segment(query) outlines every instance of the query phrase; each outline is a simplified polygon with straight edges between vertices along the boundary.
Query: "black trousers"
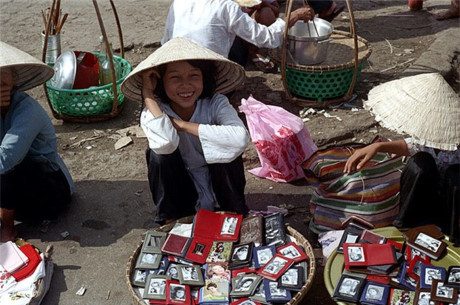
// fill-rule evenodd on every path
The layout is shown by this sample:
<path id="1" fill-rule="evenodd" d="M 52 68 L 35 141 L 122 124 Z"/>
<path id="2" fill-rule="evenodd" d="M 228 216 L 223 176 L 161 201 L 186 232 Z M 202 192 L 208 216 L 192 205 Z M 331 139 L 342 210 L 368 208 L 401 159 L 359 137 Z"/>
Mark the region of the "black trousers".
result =
<path id="1" fill-rule="evenodd" d="M 450 235 L 450 240 L 455 243 L 460 243 L 460 164 L 452 164 L 441 177 L 434 159 L 431 155 L 425 152 L 419 152 L 410 158 L 401 175 L 400 207 L 400 211 L 398 216 L 393 223 L 396 227 L 403 228 L 407 228 L 425 224 L 433 223 L 439 226 L 445 234 Z"/>
<path id="2" fill-rule="evenodd" d="M 333 1 L 327 0 L 307 0 L 308 4 L 312 7 L 316 14 L 318 14 L 322 12 L 323 10 L 327 9 L 332 5 Z"/>
<path id="3" fill-rule="evenodd" d="M 0 195 L 1 199 L 0 203 L 0 207 L 3 208 L 15 210 L 15 218 L 19 220 L 34 220 L 39 221 L 45 219 L 55 219 L 62 210 L 67 206 L 71 199 L 70 187 L 64 174 L 60 169 L 54 172 L 45 172 L 40 164 L 31 160 L 26 158 L 12 170 L 7 173 L 0 176 Z"/>
<path id="4" fill-rule="evenodd" d="M 195 186 L 186 169 L 178 148 L 173 154 L 163 155 L 158 155 L 148 148 L 146 151 L 146 157 L 148 169 L 148 178 L 153 200 L 157 207 L 156 222 L 162 224 L 169 219 L 176 219 L 195 214 L 198 196 Z M 212 182 L 213 190 L 216 196 L 217 201 L 220 207 L 218 210 L 234 212 L 245 215 L 249 210 L 245 203 L 244 190 L 246 182 L 244 174 L 244 169 L 242 157 L 240 156 L 230 163 L 209 164 L 208 166 Z"/>

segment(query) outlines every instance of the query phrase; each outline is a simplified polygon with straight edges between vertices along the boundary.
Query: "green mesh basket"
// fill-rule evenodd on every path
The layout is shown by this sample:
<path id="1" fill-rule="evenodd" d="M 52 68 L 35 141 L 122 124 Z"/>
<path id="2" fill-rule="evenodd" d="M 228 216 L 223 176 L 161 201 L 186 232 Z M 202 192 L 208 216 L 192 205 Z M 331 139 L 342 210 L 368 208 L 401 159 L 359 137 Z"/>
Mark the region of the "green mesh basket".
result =
<path id="1" fill-rule="evenodd" d="M 347 93 L 353 78 L 354 71 L 354 67 L 331 71 L 305 71 L 287 67 L 286 70 L 286 79 L 288 88 L 292 94 L 301 97 L 314 100 L 321 102 L 325 99 L 335 98 L 343 96 Z M 362 65 L 360 62 L 358 65 L 357 77 L 359 77 Z"/>
<path id="2" fill-rule="evenodd" d="M 85 89 L 61 89 L 50 86 L 48 81 L 45 87 L 47 87 L 49 100 L 52 107 L 57 113 L 74 117 L 87 117 L 110 113 L 112 111 L 114 96 L 112 83 L 102 86 L 92 87 Z M 116 82 L 117 94 L 117 106 L 121 106 L 124 101 L 124 97 L 121 91 L 121 85 L 126 76 L 131 72 L 132 68 L 131 64 L 123 58 L 117 56 L 113 56 L 114 62 L 115 60 L 120 68 L 119 77 Z M 99 58 L 102 54 L 96 53 L 92 53 Z"/>

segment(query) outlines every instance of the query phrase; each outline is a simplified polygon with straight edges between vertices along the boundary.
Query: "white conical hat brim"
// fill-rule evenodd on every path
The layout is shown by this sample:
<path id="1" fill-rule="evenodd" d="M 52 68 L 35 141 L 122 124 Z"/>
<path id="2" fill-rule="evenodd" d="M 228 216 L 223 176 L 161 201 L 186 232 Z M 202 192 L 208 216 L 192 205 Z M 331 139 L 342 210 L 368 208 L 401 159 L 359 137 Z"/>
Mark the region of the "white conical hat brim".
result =
<path id="1" fill-rule="evenodd" d="M 52 77 L 54 73 L 53 69 L 45 64 L 41 61 L 27 53 L 8 44 L 0 41 L 0 67 L 4 68 L 5 67 L 11 68 L 14 74 L 14 85 L 22 91 L 30 89 L 44 83 Z"/>
<path id="2" fill-rule="evenodd" d="M 443 150 L 455 151 L 460 143 L 460 98 L 439 73 L 427 73 L 403 78 L 382 84 L 370 90 L 367 101 L 364 101 L 364 106 L 374 114 L 376 119 L 385 127 L 402 134 L 410 135 L 416 143 L 426 146 Z"/>
<path id="3" fill-rule="evenodd" d="M 168 63 L 184 60 L 207 60 L 214 61 L 216 65 L 216 92 L 221 93 L 226 93 L 232 91 L 243 83 L 245 78 L 245 73 L 243 67 L 236 63 L 231 61 L 220 55 L 185 38 L 174 38 L 166 43 L 154 52 L 146 59 L 139 64 L 126 78 L 122 84 L 121 90 L 124 96 L 133 101 L 142 101 L 141 91 L 142 91 L 142 72 L 149 69 Z"/>

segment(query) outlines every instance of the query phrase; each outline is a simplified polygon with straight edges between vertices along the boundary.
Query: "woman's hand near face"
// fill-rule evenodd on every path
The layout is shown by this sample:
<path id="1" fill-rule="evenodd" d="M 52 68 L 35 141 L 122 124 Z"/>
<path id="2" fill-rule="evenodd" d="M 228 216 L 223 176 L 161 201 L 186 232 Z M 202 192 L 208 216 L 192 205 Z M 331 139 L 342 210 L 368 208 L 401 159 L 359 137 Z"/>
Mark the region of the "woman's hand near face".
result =
<path id="1" fill-rule="evenodd" d="M 157 79 L 161 77 L 158 72 L 154 69 L 150 69 L 142 72 L 142 77 L 143 81 L 142 88 L 142 95 L 147 109 L 151 112 L 153 116 L 157 117 L 163 114 L 163 112 L 155 99 L 154 91 L 157 85 Z"/>

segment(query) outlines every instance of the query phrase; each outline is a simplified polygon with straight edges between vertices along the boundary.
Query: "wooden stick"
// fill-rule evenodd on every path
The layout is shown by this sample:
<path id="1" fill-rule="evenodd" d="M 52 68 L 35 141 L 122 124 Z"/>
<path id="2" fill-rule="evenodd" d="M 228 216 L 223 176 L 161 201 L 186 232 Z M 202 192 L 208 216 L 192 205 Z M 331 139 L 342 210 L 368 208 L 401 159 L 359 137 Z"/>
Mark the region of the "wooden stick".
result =
<path id="1" fill-rule="evenodd" d="M 60 23 L 57 28 L 56 33 L 57 34 L 59 34 L 68 16 L 68 13 L 65 13 L 63 16 L 63 17 Z"/>
<path id="2" fill-rule="evenodd" d="M 56 5 L 53 16 L 53 24 L 54 34 L 56 34 L 58 23 L 59 14 L 60 10 L 60 0 L 57 0 L 56 3 Z"/>
<path id="3" fill-rule="evenodd" d="M 47 27 L 47 22 L 44 10 L 41 10 L 42 17 L 44 25 L 44 26 L 45 32 Z"/>

